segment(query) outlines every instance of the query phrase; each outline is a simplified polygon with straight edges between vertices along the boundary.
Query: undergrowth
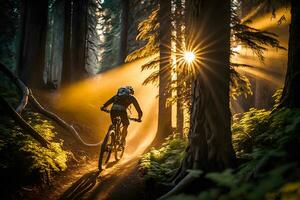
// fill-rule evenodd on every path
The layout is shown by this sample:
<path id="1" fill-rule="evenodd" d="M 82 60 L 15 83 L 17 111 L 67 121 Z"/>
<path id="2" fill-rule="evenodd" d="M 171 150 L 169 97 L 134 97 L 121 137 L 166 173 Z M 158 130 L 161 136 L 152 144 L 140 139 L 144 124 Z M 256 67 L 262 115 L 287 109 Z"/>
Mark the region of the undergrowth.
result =
<path id="1" fill-rule="evenodd" d="M 53 173 L 65 170 L 67 167 L 67 162 L 70 152 L 63 149 L 63 140 L 58 140 L 56 137 L 55 127 L 53 126 L 52 122 L 44 118 L 40 114 L 33 112 L 30 108 L 26 108 L 22 113 L 22 117 L 39 133 L 47 140 L 51 143 L 48 149 L 43 147 L 35 140 L 24 132 L 12 118 L 4 113 L 1 113 L 0 118 L 0 176 L 2 180 L 10 183 L 14 186 L 18 186 L 18 184 L 24 184 L 35 183 L 38 179 L 49 183 Z M 14 84 L 5 77 L 1 76 L 0 87 L 1 96 L 5 98 L 13 107 L 17 106 L 19 101 L 17 97 L 19 96 L 17 89 Z M 0 113 L 4 111 L 1 107 Z"/>
<path id="2" fill-rule="evenodd" d="M 236 170 L 228 169 L 222 172 L 205 173 L 204 178 L 215 184 L 207 188 L 203 189 L 203 187 L 199 186 L 199 194 L 195 195 L 188 195 L 182 194 L 169 198 L 173 200 L 259 200 L 263 199 L 270 200 L 300 200 L 300 176 L 299 165 L 300 157 L 299 153 L 300 139 L 300 109 L 289 109 L 285 108 L 279 109 L 275 109 L 279 101 L 275 101 L 275 105 L 273 110 L 260 110 L 253 108 L 243 114 L 234 116 L 232 125 L 233 145 L 240 164 Z M 149 159 L 149 153 L 142 158 L 148 158 L 146 163 L 151 165 L 153 162 L 155 169 L 161 169 L 164 162 L 154 162 L 156 159 Z M 161 176 L 160 171 L 152 170 L 152 166 L 147 166 L 148 172 L 148 176 L 154 177 Z M 180 158 L 176 156 L 172 158 L 174 162 L 178 162 Z M 165 151 L 163 155 L 169 155 Z M 164 160 L 172 159 L 164 157 Z M 156 150 L 152 150 L 153 155 Z M 278 94 L 274 95 L 278 98 Z"/>
<path id="3" fill-rule="evenodd" d="M 141 157 L 139 165 L 139 169 L 143 174 L 146 179 L 154 179 L 155 181 L 162 182 L 167 181 L 173 175 L 176 170 L 180 165 L 180 162 L 184 155 L 185 149 L 187 145 L 187 140 L 178 134 L 173 134 L 168 137 L 159 149 L 152 148 L 149 152 L 145 154 Z"/>
<path id="4" fill-rule="evenodd" d="M 46 139 L 50 142 L 50 148 L 48 149 L 43 147 L 30 136 L 23 133 L 21 128 L 12 120 L 6 116 L 1 116 L 1 121 L 4 121 L 0 125 L 0 161 L 1 159 L 0 167 L 1 177 L 8 179 L 17 178 L 19 182 L 36 181 L 35 177 L 46 182 L 49 182 L 54 172 L 64 171 L 67 167 L 67 163 L 69 152 L 62 149 L 63 144 L 63 140 L 56 141 L 55 137 L 56 133 L 53 124 L 49 121 L 43 118 L 37 113 L 27 110 L 22 115 L 27 122 Z"/>
<path id="5" fill-rule="evenodd" d="M 298 152 L 300 143 L 300 109 L 284 109 L 270 111 L 266 110 L 258 110 L 253 108 L 239 117 L 234 116 L 234 122 L 232 126 L 233 139 L 233 143 L 238 159 L 243 162 L 236 171 L 228 169 L 220 173 L 209 173 L 205 175 L 205 178 L 215 183 L 213 187 L 201 192 L 197 196 L 187 195 L 179 195 L 169 199 L 176 200 L 186 199 L 195 200 L 213 200 L 217 199 L 224 200 L 234 200 L 238 199 L 245 200 L 258 200 L 262 199 L 271 200 L 296 200 L 300 199 L 300 184 L 299 163 L 300 157 Z"/>

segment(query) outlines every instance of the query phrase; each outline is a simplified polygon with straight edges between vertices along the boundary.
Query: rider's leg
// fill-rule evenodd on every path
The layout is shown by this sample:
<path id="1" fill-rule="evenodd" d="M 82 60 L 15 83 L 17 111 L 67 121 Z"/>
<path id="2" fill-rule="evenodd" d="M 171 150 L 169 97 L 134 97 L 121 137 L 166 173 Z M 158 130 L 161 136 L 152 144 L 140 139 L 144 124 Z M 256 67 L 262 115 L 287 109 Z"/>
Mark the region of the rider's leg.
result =
<path id="1" fill-rule="evenodd" d="M 123 126 L 122 133 L 122 142 L 125 147 L 126 138 L 128 131 L 127 131 L 129 124 L 129 120 L 126 112 L 125 112 L 120 115 L 121 117 L 122 122 Z"/>
<path id="2" fill-rule="evenodd" d="M 125 147 L 127 132 L 128 134 L 127 128 L 128 130 L 128 125 L 124 125 L 123 127 L 122 134 L 122 143 Z"/>
<path id="3" fill-rule="evenodd" d="M 111 121 L 113 124 L 115 120 L 115 119 L 118 115 L 119 113 L 117 111 L 113 110 L 112 109 L 110 113 Z"/>

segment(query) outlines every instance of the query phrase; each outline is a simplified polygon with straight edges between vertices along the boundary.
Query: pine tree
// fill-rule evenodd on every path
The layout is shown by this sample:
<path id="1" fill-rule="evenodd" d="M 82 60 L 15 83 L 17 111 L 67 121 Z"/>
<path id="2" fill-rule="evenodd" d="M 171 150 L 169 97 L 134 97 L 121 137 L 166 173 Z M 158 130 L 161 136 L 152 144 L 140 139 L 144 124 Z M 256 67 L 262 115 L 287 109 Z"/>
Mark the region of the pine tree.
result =
<path id="1" fill-rule="evenodd" d="M 288 63 L 286 77 L 281 102 L 281 106 L 291 108 L 300 108 L 300 95 L 298 90 L 300 83 L 300 42 L 299 38 L 300 32 L 300 1 L 296 0 L 291 0 L 291 21 L 289 33 L 290 33 L 289 38 L 288 59 Z"/>
<path id="2" fill-rule="evenodd" d="M 44 86 L 43 76 L 44 78 L 45 56 L 46 42 L 48 11 L 48 1 L 46 0 L 33 3 L 29 0 L 24 0 L 22 6 L 22 13 L 21 17 L 23 21 L 22 28 L 22 35 L 20 49 L 20 53 L 18 65 L 18 70 L 20 78 L 29 86 L 33 88 L 40 87 Z"/>

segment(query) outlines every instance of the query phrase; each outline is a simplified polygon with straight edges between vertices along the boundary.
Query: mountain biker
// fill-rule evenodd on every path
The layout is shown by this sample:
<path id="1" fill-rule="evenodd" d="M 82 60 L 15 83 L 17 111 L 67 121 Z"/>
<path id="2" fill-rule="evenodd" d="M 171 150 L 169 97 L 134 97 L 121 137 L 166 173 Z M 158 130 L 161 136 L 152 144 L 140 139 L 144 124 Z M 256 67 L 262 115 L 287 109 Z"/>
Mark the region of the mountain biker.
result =
<path id="1" fill-rule="evenodd" d="M 125 141 L 127 134 L 127 129 L 129 125 L 129 121 L 127 112 L 127 108 L 132 104 L 133 104 L 138 114 L 138 119 L 137 121 L 141 122 L 141 120 L 143 113 L 136 99 L 133 95 L 134 95 L 134 91 L 132 87 L 130 86 L 125 86 L 127 87 L 123 87 L 119 88 L 117 94 L 111 98 L 105 103 L 103 105 L 101 108 L 102 111 L 105 111 L 107 106 L 111 104 L 113 104 L 110 111 L 111 121 L 114 122 L 114 119 L 119 116 L 123 125 L 122 136 L 122 142 L 125 146 Z"/>

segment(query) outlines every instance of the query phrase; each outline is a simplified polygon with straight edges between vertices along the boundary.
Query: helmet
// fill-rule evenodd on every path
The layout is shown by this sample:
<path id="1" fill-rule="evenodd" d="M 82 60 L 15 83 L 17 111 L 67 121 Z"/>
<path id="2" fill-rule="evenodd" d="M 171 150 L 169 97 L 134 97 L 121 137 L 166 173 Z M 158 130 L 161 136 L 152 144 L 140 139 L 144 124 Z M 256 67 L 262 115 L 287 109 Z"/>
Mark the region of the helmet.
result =
<path id="1" fill-rule="evenodd" d="M 122 96 L 128 94 L 129 93 L 127 88 L 123 87 L 122 87 L 118 89 L 117 94 L 118 96 Z"/>
<path id="2" fill-rule="evenodd" d="M 129 95 L 134 95 L 134 90 L 132 86 L 126 86 L 127 91 L 128 89 Z"/>
<path id="3" fill-rule="evenodd" d="M 118 97 L 119 96 L 128 95 L 133 95 L 134 93 L 134 91 L 132 87 L 131 86 L 127 86 L 125 87 L 120 87 L 117 92 Z"/>

